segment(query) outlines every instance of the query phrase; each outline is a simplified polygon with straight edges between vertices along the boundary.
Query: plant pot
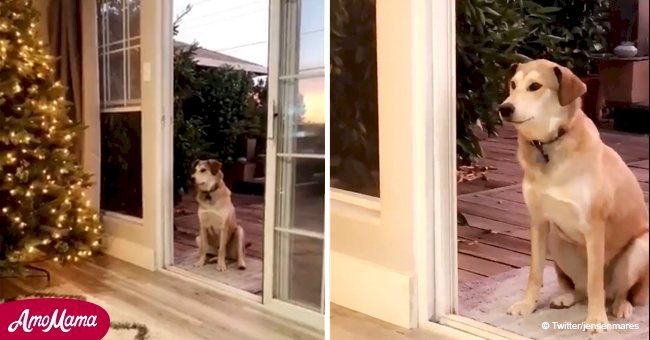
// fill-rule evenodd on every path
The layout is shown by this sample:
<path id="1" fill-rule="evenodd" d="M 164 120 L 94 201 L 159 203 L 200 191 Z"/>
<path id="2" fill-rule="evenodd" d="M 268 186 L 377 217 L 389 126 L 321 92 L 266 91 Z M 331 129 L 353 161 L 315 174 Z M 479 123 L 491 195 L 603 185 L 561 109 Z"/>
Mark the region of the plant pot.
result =
<path id="1" fill-rule="evenodd" d="M 630 58 L 636 56 L 638 51 L 636 47 L 633 44 L 629 43 L 625 44 L 625 43 L 619 45 L 615 47 L 613 51 L 616 56 L 623 58 Z"/>
<path id="2" fill-rule="evenodd" d="M 254 160 L 255 158 L 256 151 L 257 139 L 255 138 L 247 138 L 246 141 L 246 156 L 245 154 L 246 159 L 250 160 Z"/>
<path id="3" fill-rule="evenodd" d="M 637 57 L 629 59 L 612 58 L 604 60 L 598 63 L 599 72 L 605 100 L 609 102 L 624 103 L 648 103 L 648 57 Z"/>
<path id="4" fill-rule="evenodd" d="M 602 110 L 604 106 L 604 98 L 602 89 L 600 76 L 596 75 L 581 77 L 581 79 L 585 84 L 587 88 L 587 92 L 583 96 L 583 110 L 588 117 L 597 124 L 600 120 L 602 116 L 601 117 Z"/>

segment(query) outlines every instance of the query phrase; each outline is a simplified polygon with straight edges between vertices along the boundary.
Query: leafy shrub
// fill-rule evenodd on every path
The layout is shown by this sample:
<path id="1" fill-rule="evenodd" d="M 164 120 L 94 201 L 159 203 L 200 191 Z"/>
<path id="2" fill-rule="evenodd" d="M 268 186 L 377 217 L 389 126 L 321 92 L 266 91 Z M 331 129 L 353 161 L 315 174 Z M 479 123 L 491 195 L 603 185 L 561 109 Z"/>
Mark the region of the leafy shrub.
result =
<path id="1" fill-rule="evenodd" d="M 457 155 L 459 165 L 468 165 L 478 156 L 482 155 L 479 141 L 471 128 L 476 124 L 485 129 L 488 135 L 496 135 L 497 126 L 501 124 L 498 118 L 493 114 L 497 105 L 503 98 L 504 92 L 503 81 L 505 72 L 512 63 L 521 62 L 530 58 L 518 53 L 518 49 L 524 44 L 525 40 L 536 36 L 542 43 L 551 39 L 544 32 L 538 31 L 539 27 L 549 23 L 550 19 L 545 15 L 554 10 L 546 8 L 532 1 L 524 0 L 457 0 L 456 4 L 457 74 L 457 134 Z"/>
<path id="2" fill-rule="evenodd" d="M 597 73 L 597 67 L 595 63 L 589 56 L 594 53 L 601 53 L 607 50 L 607 36 L 610 28 L 609 19 L 609 0 L 534 0 L 538 4 L 554 10 L 547 15 L 552 24 L 539 26 L 539 33 L 532 36 L 526 40 L 520 50 L 524 54 L 537 58 L 545 58 L 559 63 L 569 68 L 579 76 L 584 76 Z M 553 38 L 544 40 L 535 39 L 541 34 Z"/>

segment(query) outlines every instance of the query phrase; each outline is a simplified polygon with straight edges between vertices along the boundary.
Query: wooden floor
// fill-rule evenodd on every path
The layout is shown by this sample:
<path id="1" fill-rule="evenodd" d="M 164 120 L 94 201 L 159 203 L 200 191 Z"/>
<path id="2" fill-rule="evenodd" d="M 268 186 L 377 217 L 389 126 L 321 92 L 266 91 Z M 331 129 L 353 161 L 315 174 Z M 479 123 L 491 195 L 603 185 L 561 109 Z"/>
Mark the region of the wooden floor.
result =
<path id="1" fill-rule="evenodd" d="M 523 174 L 516 160 L 516 133 L 512 128 L 504 127 L 499 138 L 484 139 L 481 143 L 485 157 L 482 164 L 497 168 L 487 173 L 487 180 L 479 180 L 458 184 L 458 209 L 467 219 L 469 226 L 458 226 L 459 270 L 459 282 L 473 281 L 473 280 L 529 265 L 530 255 L 530 236 L 528 224 L 528 215 L 521 191 L 521 182 Z M 648 136 L 626 134 L 602 130 L 601 137 L 605 143 L 617 151 L 637 176 L 648 202 Z"/>
<path id="2" fill-rule="evenodd" d="M 120 308 L 135 311 L 148 319 L 145 323 L 150 330 L 164 329 L 165 334 L 172 335 L 174 339 L 254 339 L 322 339 L 323 335 L 318 332 L 298 326 L 288 321 L 271 315 L 255 302 L 245 302 L 210 290 L 181 279 L 158 272 L 151 272 L 107 256 L 99 256 L 91 262 L 63 268 L 55 264 L 43 265 L 52 273 L 52 282 L 48 290 L 65 289 L 73 287 L 85 296 L 100 296 L 103 301 L 109 301 Z M 0 280 L 0 297 L 5 298 L 42 291 L 46 288 L 43 279 L 35 278 Z M 143 322 L 143 320 L 115 320 L 124 321 Z"/>
<path id="3" fill-rule="evenodd" d="M 431 339 L 440 340 L 467 339 L 470 337 L 458 337 L 456 338 L 435 336 L 425 331 L 416 329 L 411 330 L 402 328 L 345 308 L 331 303 L 330 328 L 331 326 L 330 337 L 333 340 L 364 340 L 368 339 L 379 340 L 405 340 L 409 339 L 420 340 L 427 340 Z"/>

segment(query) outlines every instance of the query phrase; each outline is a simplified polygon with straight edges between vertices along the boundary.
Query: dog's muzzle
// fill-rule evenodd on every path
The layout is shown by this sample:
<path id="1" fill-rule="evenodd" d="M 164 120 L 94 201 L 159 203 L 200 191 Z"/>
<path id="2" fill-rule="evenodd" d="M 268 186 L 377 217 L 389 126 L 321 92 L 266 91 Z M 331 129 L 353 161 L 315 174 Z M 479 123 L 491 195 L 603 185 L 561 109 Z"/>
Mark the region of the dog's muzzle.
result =
<path id="1" fill-rule="evenodd" d="M 513 115 L 515 111 L 515 106 L 510 103 L 506 103 L 499 105 L 498 110 L 502 118 L 507 121 L 511 121 Z"/>

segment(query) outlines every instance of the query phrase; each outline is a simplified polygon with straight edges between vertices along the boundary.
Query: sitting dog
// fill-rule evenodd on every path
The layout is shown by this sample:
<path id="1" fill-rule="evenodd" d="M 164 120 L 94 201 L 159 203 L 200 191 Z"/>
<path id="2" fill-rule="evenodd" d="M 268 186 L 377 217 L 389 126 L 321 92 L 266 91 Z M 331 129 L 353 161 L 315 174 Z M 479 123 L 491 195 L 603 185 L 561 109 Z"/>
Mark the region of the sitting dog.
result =
<path id="1" fill-rule="evenodd" d="M 566 308 L 584 299 L 588 300 L 586 321 L 591 332 L 601 332 L 608 321 L 606 310 L 606 300 L 612 300 L 612 314 L 618 318 L 628 318 L 633 310 L 633 305 L 647 304 L 649 251 L 648 246 L 648 213 L 641 188 L 635 176 L 616 152 L 602 141 L 597 128 L 581 109 L 581 97 L 586 91 L 586 85 L 568 69 L 546 60 L 537 60 L 512 66 L 507 77 L 508 97 L 498 108 L 502 119 L 513 124 L 518 133 L 518 160 L 524 171 L 522 190 L 531 220 L 531 265 L 525 297 L 510 307 L 507 313 L 515 315 L 528 315 L 534 311 L 541 286 L 547 248 L 553 258 L 561 292 L 551 300 L 551 307 Z"/>
<path id="2" fill-rule="evenodd" d="M 226 271 L 226 258 L 237 261 L 238 268 L 242 270 L 246 268 L 244 249 L 244 230 L 237 222 L 235 208 L 231 200 L 231 192 L 224 183 L 220 162 L 213 159 L 196 161 L 193 167 L 194 171 L 192 176 L 197 192 L 196 199 L 198 203 L 199 230 L 200 234 L 196 239 L 198 247 L 198 259 L 195 265 L 199 267 L 205 264 L 208 252 L 217 254 L 217 271 Z"/>

